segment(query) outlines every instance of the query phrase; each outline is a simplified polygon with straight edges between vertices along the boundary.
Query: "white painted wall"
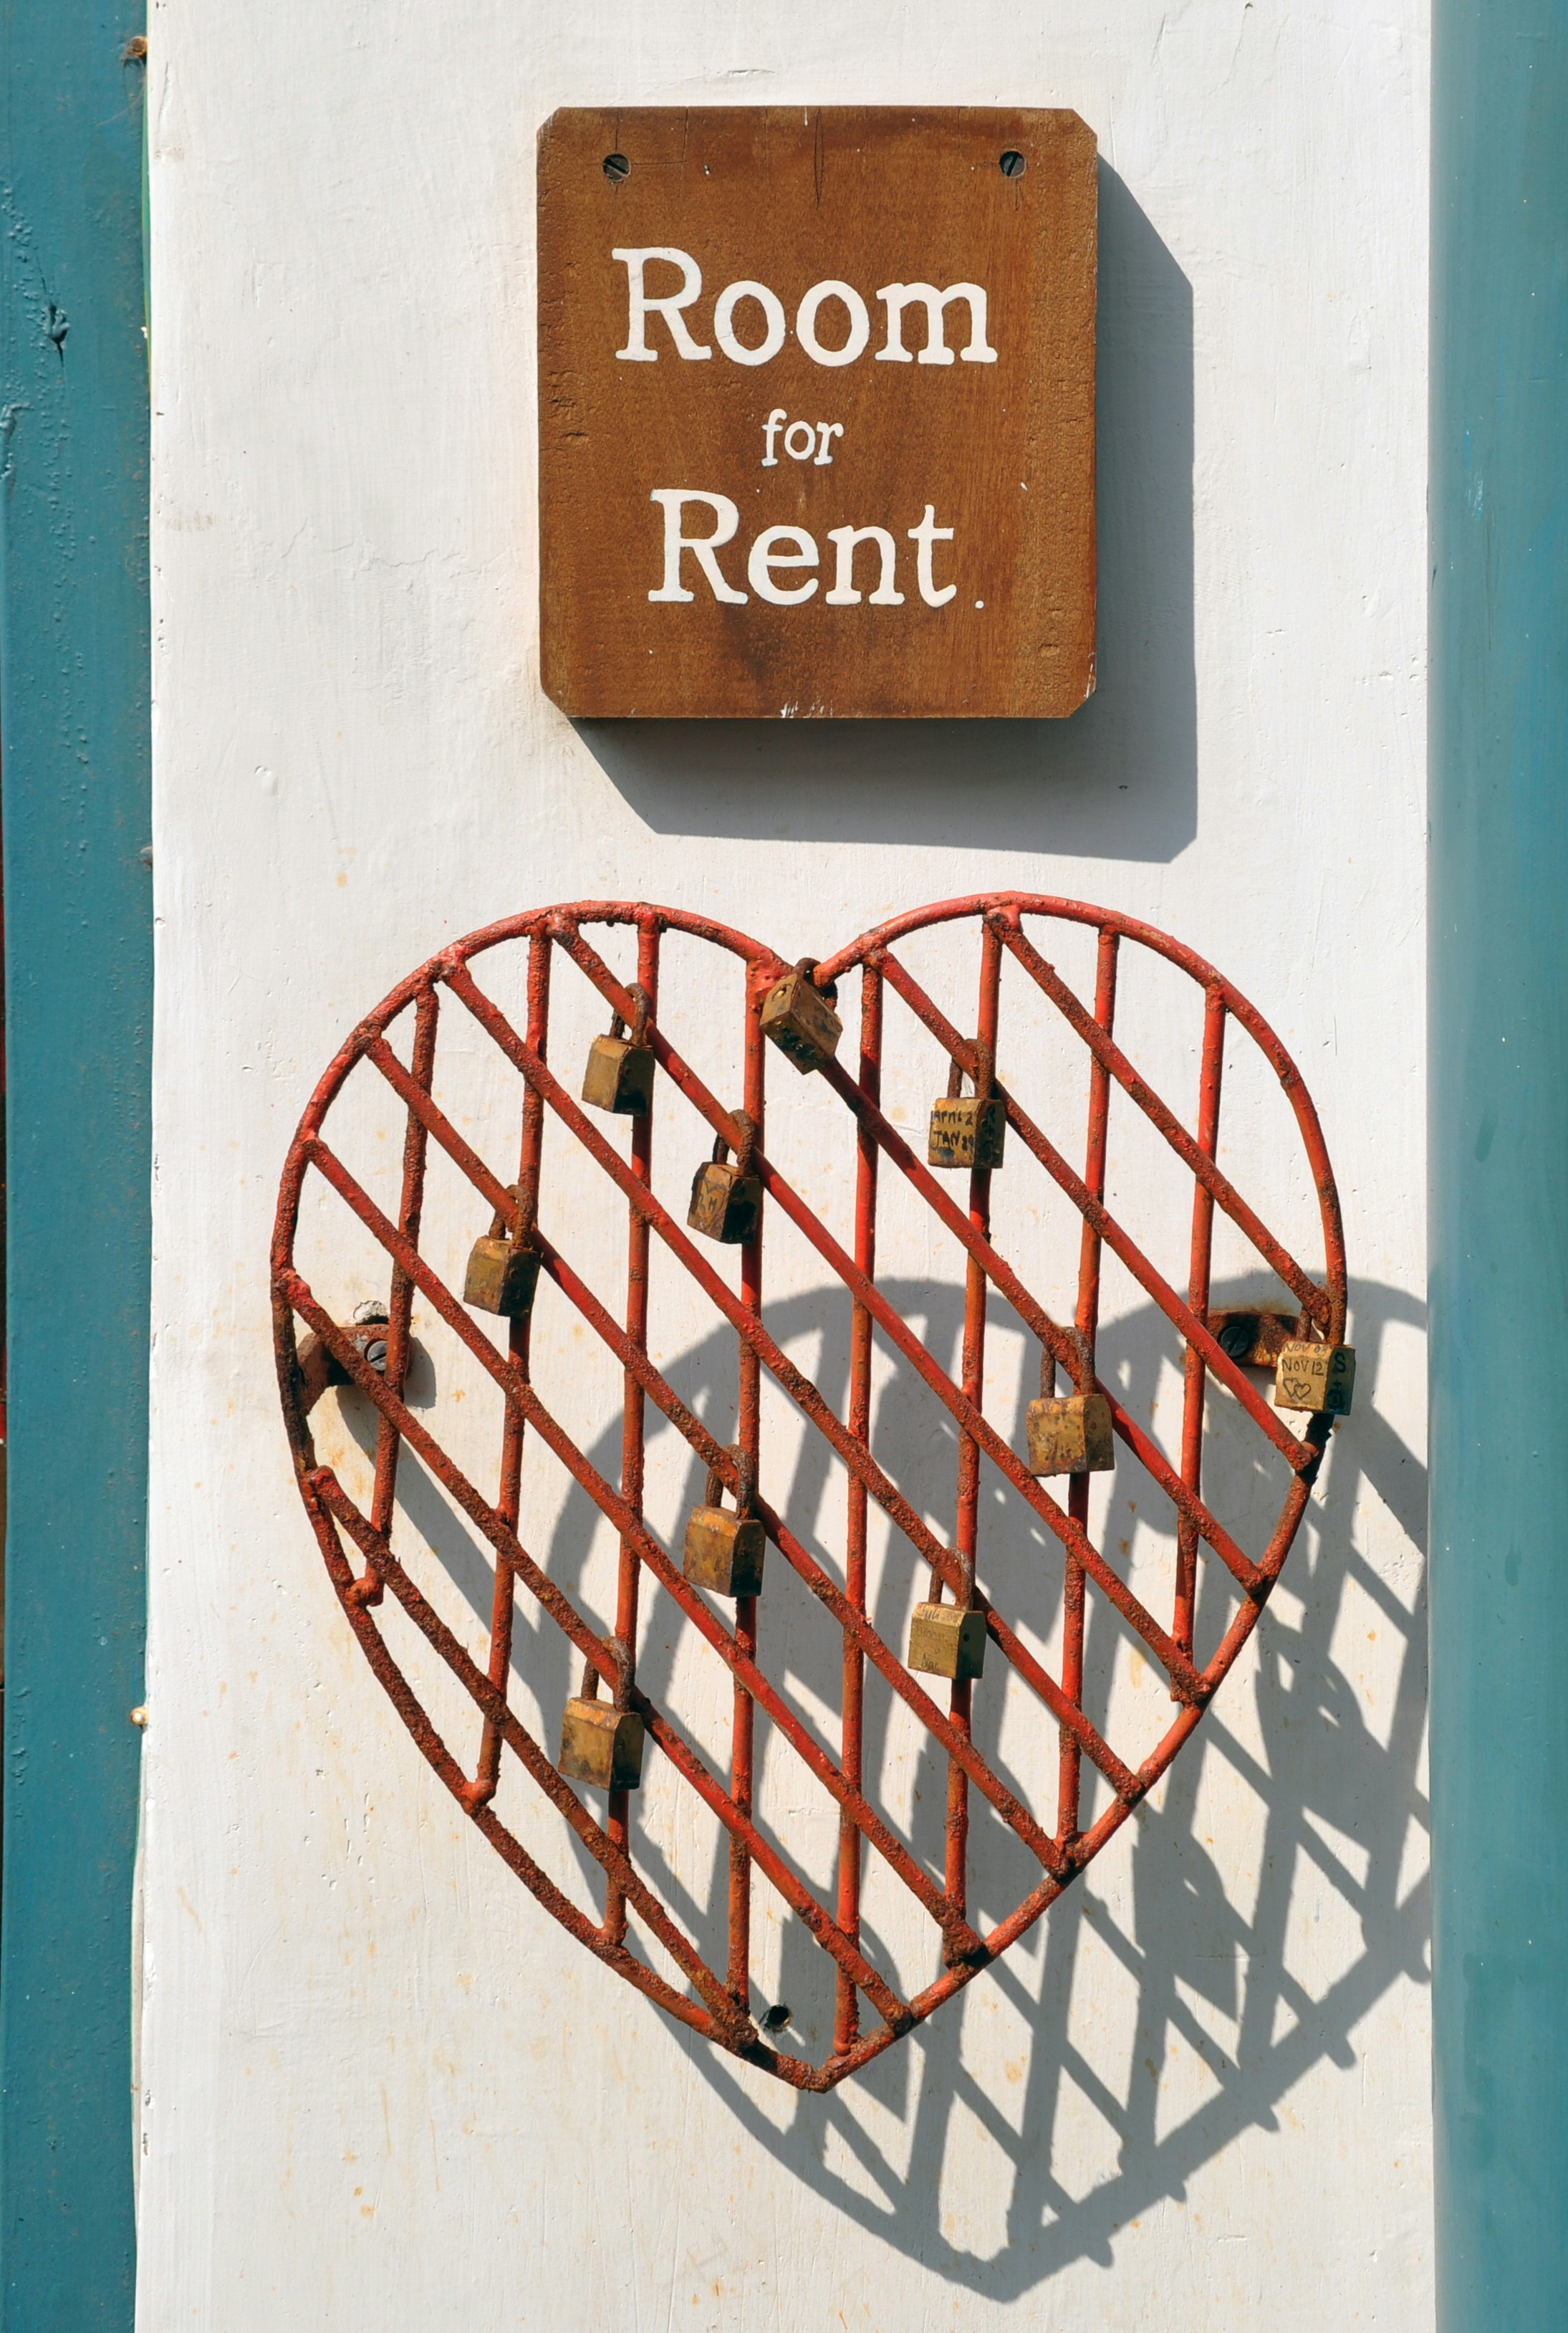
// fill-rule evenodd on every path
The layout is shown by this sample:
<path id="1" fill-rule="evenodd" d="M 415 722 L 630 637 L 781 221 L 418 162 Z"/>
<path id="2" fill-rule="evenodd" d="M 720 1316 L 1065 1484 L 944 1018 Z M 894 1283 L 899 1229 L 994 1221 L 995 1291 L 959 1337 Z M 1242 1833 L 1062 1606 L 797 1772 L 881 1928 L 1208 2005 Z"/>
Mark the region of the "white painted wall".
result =
<path id="1" fill-rule="evenodd" d="M 158 1040 L 154 1433 L 141 2063 L 141 2322 L 148 2328 L 719 2327 L 1307 2327 L 1430 2323 L 1421 1735 L 1421 926 L 1426 11 L 1421 0 L 1003 0 L 494 6 L 290 0 L 244 12 L 156 0 L 151 28 Z M 1197 1745 L 1079 1893 L 942 2021 L 828 2101 L 799 2100 L 682 2040 L 539 1913 L 427 1774 L 345 1635 L 292 1484 L 272 1382 L 264 1264 L 280 1160 L 309 1088 L 357 1015 L 444 939 L 536 902 L 632 893 L 712 911 L 813 953 L 915 901 L 1007 883 L 1097 898 L 1150 917 L 1214 955 L 1274 1020 L 1316 1092 L 1345 1199 L 1362 1383 L 1285 1586 Z M 1103 149 L 1101 693 L 1061 727 L 572 731 L 536 686 L 531 211 L 535 128 L 560 102 L 1063 103 L 1093 124 Z"/>

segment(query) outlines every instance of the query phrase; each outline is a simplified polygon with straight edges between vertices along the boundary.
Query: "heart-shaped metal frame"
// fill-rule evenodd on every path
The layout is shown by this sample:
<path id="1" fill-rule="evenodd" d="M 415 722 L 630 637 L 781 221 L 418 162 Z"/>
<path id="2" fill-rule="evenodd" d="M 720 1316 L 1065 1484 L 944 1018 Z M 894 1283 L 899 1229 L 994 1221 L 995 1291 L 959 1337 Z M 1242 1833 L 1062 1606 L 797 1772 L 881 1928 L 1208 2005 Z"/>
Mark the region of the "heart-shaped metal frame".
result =
<path id="1" fill-rule="evenodd" d="M 1124 916 L 1059 898 L 1000 893 L 917 909 L 807 971 L 827 993 L 857 968 L 861 1027 L 857 1071 L 833 1059 L 817 1070 L 851 1114 L 857 1153 L 855 1253 L 842 1247 L 767 1157 L 762 1003 L 789 967 L 770 947 L 708 920 L 638 902 L 549 907 L 488 927 L 435 955 L 359 1024 L 321 1078 L 287 1155 L 272 1249 L 275 1343 L 282 1405 L 300 1487 L 343 1611 L 416 1743 L 479 1829 L 553 1916 L 602 1960 L 687 2026 L 800 2088 L 828 2089 L 921 2021 L 1022 1935 L 1112 1836 L 1178 1754 L 1252 1630 L 1294 1541 L 1331 1426 L 1315 1415 L 1298 1435 L 1267 1399 L 1208 1312 L 1214 1209 L 1229 1216 L 1299 1306 L 1298 1333 L 1336 1346 L 1344 1337 L 1346 1291 L 1339 1204 L 1315 1112 L 1296 1066 L 1261 1016 L 1219 972 L 1173 939 Z M 990 1242 L 989 1170 L 973 1171 L 960 1206 L 880 1109 L 884 998 L 891 990 L 964 1074 L 990 1084 L 998 1051 L 1001 966 L 1009 956 L 1086 1051 L 1085 1163 L 1079 1169 L 1008 1092 L 1007 1128 L 1082 1216 L 1078 1295 L 1073 1322 L 1054 1320 Z M 834 1576 L 760 1492 L 752 1507 L 789 1569 L 782 1588 L 815 1597 L 844 1639 L 841 1743 L 835 1758 L 771 1684 L 759 1647 L 757 1599 L 740 1598 L 729 1626 L 647 1526 L 643 1512 L 645 1406 L 652 1401 L 704 1467 L 739 1496 L 757 1482 L 760 1377 L 765 1370 L 843 1463 L 848 1480 L 845 1544 Z M 516 1591 L 529 1593 L 668 1763 L 729 1834 L 728 1963 L 713 1970 L 637 1867 L 628 1792 L 610 1790 L 602 1821 L 521 1722 L 508 1692 Z M 759 1178 L 766 1198 L 732 1286 L 653 1189 L 653 1113 L 634 1117 L 624 1153 L 581 1109 L 549 1065 L 551 968 L 565 957 L 628 1024 L 641 1017 L 659 1069 Z M 434 1140 L 621 1364 L 626 1384 L 620 1482 L 607 1482 L 549 1409 L 531 1368 L 529 1315 L 513 1320 L 502 1351 L 420 1252 L 426 1156 Z M 1175 1561 L 1169 1623 L 1156 1618 L 1089 1536 L 1089 1476 L 1071 1475 L 1065 1506 L 1034 1476 L 983 1414 L 987 1291 L 1000 1296 L 1075 1392 L 1104 1395 L 1121 1443 L 1175 1512 Z M 972 1737 L 973 1685 L 955 1681 L 944 1709 L 873 1626 L 865 1607 L 867 1515 L 874 1503 L 942 1591 L 982 1614 L 990 1645 L 1060 1729 L 1054 1819 L 981 1754 Z M 1227 1029 L 1239 1029 L 1269 1063 L 1294 1112 L 1319 1204 L 1326 1271 L 1315 1281 L 1236 1191 L 1216 1161 Z M 407 1445 L 494 1550 L 495 1591 L 488 1663 L 482 1668 L 439 1616 L 392 1546 L 398 1454 Z M 965 1255 L 963 1368 L 956 1383 L 877 1287 L 877 1185 L 884 1164 L 904 1178 Z M 751 2014 L 751 1882 L 760 1869 L 837 1965 L 837 2010 L 832 2053 L 817 2067 L 775 2047 Z M 617 1625 L 604 1636 L 519 1541 L 520 1483 L 530 1428 L 609 1521 L 620 1541 Z M 769 1333 L 763 1312 L 763 1217 L 771 1205 L 794 1223 L 848 1292 L 852 1311 L 849 1397 L 842 1417 Z M 656 1237 L 738 1334 L 740 1431 L 727 1448 L 690 1412 L 648 1355 L 648 1261 Z M 416 1291 L 461 1341 L 505 1397 L 499 1496 L 483 1496 L 405 1398 Z M 1185 1376 L 1180 1464 L 1095 1374 L 1102 1251 L 1109 1249 L 1179 1334 Z M 993 1467 L 1062 1547 L 1060 1675 L 1050 1675 L 976 1578 L 981 1460 Z M 1156 953 L 1202 992 L 1201 1055 L 1194 1132 L 1142 1079 L 1114 1037 L 1119 952 L 1128 944 Z M 726 1109 L 684 1058 L 658 1013 L 661 940 L 685 934 L 737 957 L 743 971 L 744 1070 L 741 1109 Z M 872 1347 L 876 1331 L 914 1372 L 956 1430 L 959 1463 L 951 1544 L 918 1515 L 871 1452 Z M 1112 1091 L 1124 1095 L 1193 1178 L 1189 1286 L 1184 1300 L 1105 1206 Z M 861 1765 L 866 1664 L 940 1747 L 949 1771 L 944 1868 L 939 1880 L 875 1805 Z M 731 1672 L 733 1696 L 727 1781 L 636 1682 L 644 1584 L 671 1602 Z M 1152 1754 L 1127 1765 L 1083 1708 L 1085 1598 L 1104 1596 L 1165 1673 L 1178 1714 Z M 623 1319 L 589 1289 L 555 1240 L 540 1162 L 547 1111 L 627 1203 L 628 1252 Z M 328 1185 L 390 1260 L 383 1357 L 320 1303 L 294 1262 L 301 1190 L 312 1172 Z M 753 1727 L 758 1706 L 839 1810 L 838 1889 L 831 1907 L 813 1893 L 754 1819 Z M 434 1099 L 442 998 L 450 998 L 523 1081 L 516 1177 L 489 1166 Z M 1282 1509 L 1261 1555 L 1247 1555 L 1200 1495 L 1205 1408 L 1218 1385 L 1290 1470 Z M 407 1111 L 398 1220 L 379 1209 L 322 1130 L 334 1100 L 361 1062 L 384 1078 Z M 566 1897 L 493 1810 L 503 1751 L 510 1751 L 604 1874 L 604 1915 L 596 1923 Z M 859 1914 L 865 1847 L 900 1879 L 941 1936 L 942 1973 L 907 2000 L 870 1955 Z M 443 1738 L 387 1646 L 375 1611 L 388 1589 L 473 1706 L 478 1741 L 470 1772 Z M 378 1413 L 373 1494 L 362 1508 L 315 1451 L 308 1414 L 328 1372 L 359 1387 Z M 976 1036 L 960 1033 L 895 953 L 909 934 L 968 919 L 981 938 Z M 1012 1911 L 984 1932 L 969 1917 L 970 1807 L 978 1797 L 1024 1845 L 1041 1877 Z M 1079 998 L 1029 936 L 1042 919 L 1091 926 L 1098 936 L 1094 1002 Z M 1201 1555 L 1224 1564 L 1240 1590 L 1219 1648 L 1196 1666 L 1192 1618 Z M 474 960 L 516 942 L 528 945 L 526 1022 L 519 1030 L 473 975 Z M 599 925 L 636 928 L 638 994 L 617 979 L 586 934 Z M 1079 1829 L 1084 1760 L 1109 1786 L 1104 1810 Z M 686 1981 L 684 1992 L 638 1953 L 636 1923 Z M 387 1036 L 405 1013 L 414 1024 L 405 1061 Z"/>

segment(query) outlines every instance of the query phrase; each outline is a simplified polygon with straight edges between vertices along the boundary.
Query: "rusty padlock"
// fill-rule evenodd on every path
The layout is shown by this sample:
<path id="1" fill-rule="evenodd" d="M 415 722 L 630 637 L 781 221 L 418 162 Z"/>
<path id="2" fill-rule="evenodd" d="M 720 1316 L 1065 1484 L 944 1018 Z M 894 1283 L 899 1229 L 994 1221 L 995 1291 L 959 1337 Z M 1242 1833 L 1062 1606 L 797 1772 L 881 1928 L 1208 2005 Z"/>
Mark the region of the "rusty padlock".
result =
<path id="1" fill-rule="evenodd" d="M 1347 1415 L 1351 1410 L 1355 1372 L 1354 1349 L 1302 1340 L 1286 1343 L 1276 1366 L 1275 1407 L 1332 1416 Z"/>
<path id="2" fill-rule="evenodd" d="M 722 1136 L 716 1138 L 711 1160 L 699 1166 L 693 1178 L 688 1217 L 688 1226 L 723 1244 L 741 1244 L 751 1237 L 757 1225 L 761 1205 L 761 1181 L 749 1172 L 753 1138 L 751 1126 L 744 1112 L 734 1112 L 734 1122 L 742 1128 L 742 1141 L 734 1163 L 729 1162 L 729 1146 Z"/>
<path id="3" fill-rule="evenodd" d="M 942 1601 L 918 1604 L 912 1616 L 906 1666 L 911 1670 L 959 1681 L 977 1679 L 982 1675 L 987 1635 L 984 1613 Z"/>
<path id="4" fill-rule="evenodd" d="M 636 1016 L 629 1039 L 623 1016 L 613 1013 L 609 1034 L 594 1038 L 590 1045 L 580 1097 L 588 1105 L 613 1114 L 641 1115 L 651 1108 L 655 1066 L 654 1050 L 645 1042 L 649 1003 L 640 985 L 634 985 L 630 992 L 636 1002 Z"/>
<path id="5" fill-rule="evenodd" d="M 1113 1470 L 1115 1461 L 1113 1416 L 1109 1398 L 1096 1391 L 1057 1397 L 1054 1394 L 1055 1368 L 1051 1355 L 1042 1348 L 1040 1368 L 1040 1397 L 1029 1403 L 1026 1413 L 1027 1471 L 1038 1478 Z"/>
<path id="6" fill-rule="evenodd" d="M 842 1023 L 832 1008 L 837 998 L 835 984 L 820 991 L 809 977 L 817 966 L 814 959 L 803 959 L 770 989 L 762 1007 L 760 1023 L 763 1034 L 771 1040 L 803 1075 L 811 1072 L 833 1058 L 843 1033 Z"/>
<path id="7" fill-rule="evenodd" d="M 724 1597 L 741 1598 L 760 1593 L 767 1536 L 762 1523 L 752 1512 L 755 1497 L 755 1464 L 737 1445 L 728 1453 L 736 1464 L 739 1484 L 736 1512 L 731 1513 L 722 1506 L 723 1482 L 716 1469 L 708 1472 L 703 1503 L 693 1511 L 686 1524 L 682 1570 L 686 1580 Z"/>
<path id="8" fill-rule="evenodd" d="M 615 1638 L 607 1640 L 617 1656 L 619 1674 L 615 1697 L 607 1701 L 598 1699 L 599 1674 L 592 1661 L 586 1662 L 581 1694 L 566 1701 L 558 1769 L 564 1778 L 603 1789 L 636 1789 L 640 1785 L 645 1732 L 642 1717 L 626 1706 L 627 1683 L 624 1649 Z"/>
<path id="9" fill-rule="evenodd" d="M 1005 1099 L 994 1092 L 994 1066 L 990 1046 L 982 1039 L 976 1045 L 978 1077 L 975 1095 L 965 1097 L 961 1095 L 962 1071 L 956 1060 L 951 1064 L 947 1095 L 932 1105 L 928 1138 L 928 1165 L 945 1169 L 994 1169 L 1002 1166 L 1007 1120 Z"/>
<path id="10" fill-rule="evenodd" d="M 489 1234 L 477 1239 L 470 1255 L 464 1282 L 464 1301 L 473 1308 L 513 1320 L 530 1312 L 533 1305 L 540 1259 L 527 1244 L 508 1235 L 503 1216 L 497 1211 Z M 521 1190 L 515 1186 L 509 1188 L 509 1196 L 521 1206 Z"/>

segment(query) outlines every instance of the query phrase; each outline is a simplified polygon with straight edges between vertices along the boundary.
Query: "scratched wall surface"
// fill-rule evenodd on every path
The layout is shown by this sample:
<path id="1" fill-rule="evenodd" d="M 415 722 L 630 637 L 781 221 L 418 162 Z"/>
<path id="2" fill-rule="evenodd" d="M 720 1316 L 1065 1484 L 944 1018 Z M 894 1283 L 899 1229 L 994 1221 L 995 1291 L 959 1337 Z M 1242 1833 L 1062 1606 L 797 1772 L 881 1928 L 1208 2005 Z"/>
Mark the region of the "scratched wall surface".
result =
<path id="1" fill-rule="evenodd" d="M 241 17 L 164 0 L 150 24 L 158 1033 L 150 1594 L 139 2021 L 139 2321 L 148 2327 L 724 2327 L 1134 2326 L 1162 2316 L 1285 2333 L 1334 2320 L 1420 2329 L 1431 2323 L 1425 1874 L 1421 1218 L 1426 6 L 1225 0 L 721 6 L 368 7 L 360 0 L 287 0 Z M 346 1633 L 292 1485 L 272 1380 L 265 1256 L 282 1157 L 311 1085 L 359 1014 L 446 938 L 546 900 L 638 895 L 706 912 L 818 955 L 905 906 L 1002 884 L 1101 901 L 1150 918 L 1216 959 L 1273 1021 L 1315 1090 L 1345 1203 L 1359 1387 L 1282 1587 L 1213 1712 L 1156 1796 L 1003 1968 L 831 2098 L 801 2098 L 682 2036 L 546 1918 L 425 1768 Z M 1066 724 L 569 725 L 537 685 L 532 141 L 555 105 L 687 101 L 1068 105 L 1101 144 L 1099 693 Z M 677 1291 L 661 1332 L 682 1392 L 722 1418 L 733 1360 Z M 416 1514 L 454 1614 L 488 1605 L 483 1551 L 428 1499 Z M 913 1242 L 900 1301 L 951 1338 L 960 1272 L 940 1241 Z M 540 1490 L 535 1538 L 587 1579 L 604 1554 L 579 1507 Z M 1138 1007 L 1149 1055 L 1178 1078 L 1190 1032 L 1157 983 Z M 779 1301 L 793 1350 L 822 1349 L 822 1273 L 799 1265 Z M 616 1444 L 614 1371 L 584 1367 L 575 1394 L 585 1447 Z M 764 1908 L 758 1983 L 809 1983 L 795 1937 Z M 1238 1084 L 1236 1159 L 1267 1176 L 1278 1128 Z M 321 1446 L 349 1470 L 368 1429 L 352 1397 L 326 1397 Z M 712 1841 L 668 1844 L 699 1918 L 712 1897 Z M 688 1484 L 664 1435 L 649 1503 L 670 1528 Z M 572 1225 L 609 1253 L 608 1200 L 578 1187 Z M 990 1392 L 1015 1401 L 1020 1356 L 999 1334 Z M 1150 1324 L 1123 1290 L 1119 1329 L 1133 1370 Z M 311 1267 L 353 1295 L 322 1222 Z M 1130 1664 L 1114 1685 L 1128 1708 L 1156 1688 Z"/>

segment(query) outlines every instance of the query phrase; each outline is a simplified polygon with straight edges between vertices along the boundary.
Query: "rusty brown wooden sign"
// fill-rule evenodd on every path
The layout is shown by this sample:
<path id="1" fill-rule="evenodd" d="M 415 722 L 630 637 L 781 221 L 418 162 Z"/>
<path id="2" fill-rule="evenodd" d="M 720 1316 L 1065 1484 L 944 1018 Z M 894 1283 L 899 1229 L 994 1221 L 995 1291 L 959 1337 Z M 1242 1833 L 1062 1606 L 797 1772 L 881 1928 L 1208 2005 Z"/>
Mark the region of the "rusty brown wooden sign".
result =
<path id="1" fill-rule="evenodd" d="M 1095 146 L 1089 128 L 1066 110 L 735 108 L 559 110 L 540 131 L 539 195 L 541 677 L 553 700 L 573 716 L 1066 715 L 1094 688 Z"/>

